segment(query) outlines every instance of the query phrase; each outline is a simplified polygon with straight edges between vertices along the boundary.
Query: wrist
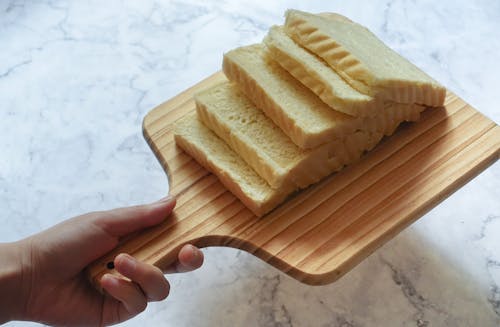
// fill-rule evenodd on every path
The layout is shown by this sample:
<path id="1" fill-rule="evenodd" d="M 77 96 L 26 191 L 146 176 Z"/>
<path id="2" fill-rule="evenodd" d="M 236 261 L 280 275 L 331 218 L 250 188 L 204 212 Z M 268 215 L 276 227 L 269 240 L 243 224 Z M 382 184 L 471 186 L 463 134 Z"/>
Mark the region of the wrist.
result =
<path id="1" fill-rule="evenodd" d="M 24 315 L 26 303 L 25 299 L 27 294 L 26 289 L 26 285 L 23 281 L 27 278 L 23 262 L 25 261 L 21 242 L 15 242 L 13 243 L 0 243 L 0 295 L 0 324 L 4 323 L 11 320 L 22 320 Z"/>

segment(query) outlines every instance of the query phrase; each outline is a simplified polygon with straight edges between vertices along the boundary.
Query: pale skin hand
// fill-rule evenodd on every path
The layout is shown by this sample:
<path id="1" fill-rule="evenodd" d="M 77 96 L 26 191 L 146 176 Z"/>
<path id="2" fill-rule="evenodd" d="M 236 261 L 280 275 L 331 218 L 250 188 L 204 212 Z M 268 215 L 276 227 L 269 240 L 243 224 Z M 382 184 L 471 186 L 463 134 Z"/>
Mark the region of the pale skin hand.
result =
<path id="1" fill-rule="evenodd" d="M 101 285 L 109 295 L 102 295 L 90 285 L 84 270 L 91 262 L 109 252 L 117 245 L 119 238 L 136 231 L 158 224 L 168 217 L 175 205 L 175 199 L 167 198 L 152 204 L 92 213 L 73 218 L 40 233 L 19 242 L 7 244 L 0 244 L 0 293 L 4 300 L 0 299 L 0 324 L 11 319 L 36 321 L 52 325 L 77 326 L 95 326 L 115 324 L 131 318 L 144 310 L 148 301 L 157 301 L 165 299 L 169 292 L 169 285 L 162 272 L 157 268 L 134 259 L 126 254 L 120 254 L 114 259 L 115 269 L 132 281 L 127 281 L 108 274 L 102 276 Z M 178 261 L 165 272 L 180 272 L 189 271 L 200 267 L 203 261 L 203 253 L 192 245 L 185 245 L 178 254 Z"/>

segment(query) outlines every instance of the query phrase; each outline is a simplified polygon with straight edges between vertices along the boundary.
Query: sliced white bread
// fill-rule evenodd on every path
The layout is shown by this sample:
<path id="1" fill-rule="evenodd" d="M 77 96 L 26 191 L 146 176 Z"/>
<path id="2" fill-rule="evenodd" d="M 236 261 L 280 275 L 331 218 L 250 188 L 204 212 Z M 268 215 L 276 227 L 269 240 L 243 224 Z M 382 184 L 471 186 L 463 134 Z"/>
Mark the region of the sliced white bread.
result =
<path id="1" fill-rule="evenodd" d="M 213 131 L 222 139 L 253 168 L 256 172 L 274 188 L 278 188 L 292 184 L 299 188 L 303 188 L 318 181 L 324 177 L 359 159 L 364 151 L 370 149 L 382 138 L 383 134 L 379 132 L 356 131 L 344 137 L 312 149 L 305 150 L 300 148 L 260 110 L 233 84 L 228 82 L 223 82 L 195 95 L 198 115 L 201 121 Z"/>
<path id="2" fill-rule="evenodd" d="M 381 114 L 371 117 L 354 117 L 334 110 L 326 104 L 308 88 L 298 81 L 270 57 L 268 52 L 263 45 L 257 44 L 235 49 L 225 54 L 223 62 L 223 69 L 228 79 L 236 83 L 249 99 L 272 120 L 298 146 L 304 149 L 313 148 L 351 134 L 355 131 L 360 130 L 371 132 L 380 132 L 389 136 L 401 121 L 414 121 L 419 119 L 421 111 L 425 109 L 423 106 L 415 105 L 398 104 L 393 102 L 385 102 Z"/>
<path id="3" fill-rule="evenodd" d="M 174 135 L 176 144 L 179 146 L 203 166 L 216 175 L 222 183 L 237 197 L 257 216 L 261 216 L 270 211 L 285 199 L 287 195 L 295 190 L 289 188 L 273 189 L 222 140 L 217 136 L 199 120 L 195 112 L 193 112 L 178 120 L 175 124 L 175 128 Z"/>
<path id="4" fill-rule="evenodd" d="M 296 42 L 322 58 L 329 65 L 351 85 L 359 91 L 367 95 L 402 103 L 417 103 L 428 106 L 442 106 L 444 102 L 446 89 L 414 65 L 387 46 L 365 27 L 350 21 L 337 14 L 327 17 L 311 14 L 296 10 L 288 10 L 286 14 L 285 30 Z"/>
<path id="5" fill-rule="evenodd" d="M 223 62 L 223 70 L 228 79 L 236 83 L 253 103 L 260 109 L 294 141 L 300 148 L 312 148 L 353 132 L 363 125 L 363 119 L 350 116 L 333 110 L 306 87 L 298 81 L 278 64 L 269 57 L 263 45 L 257 44 L 234 49 L 225 54 Z"/>
<path id="6" fill-rule="evenodd" d="M 372 97 L 356 90 L 350 85 L 340 76 L 323 60 L 300 46 L 291 39 L 285 32 L 282 26 L 272 26 L 265 38 L 264 42 L 274 60 L 278 63 L 299 81 L 306 86 L 332 108 L 338 111 L 354 116 L 375 116 L 383 106 L 382 100 L 376 100 Z"/>

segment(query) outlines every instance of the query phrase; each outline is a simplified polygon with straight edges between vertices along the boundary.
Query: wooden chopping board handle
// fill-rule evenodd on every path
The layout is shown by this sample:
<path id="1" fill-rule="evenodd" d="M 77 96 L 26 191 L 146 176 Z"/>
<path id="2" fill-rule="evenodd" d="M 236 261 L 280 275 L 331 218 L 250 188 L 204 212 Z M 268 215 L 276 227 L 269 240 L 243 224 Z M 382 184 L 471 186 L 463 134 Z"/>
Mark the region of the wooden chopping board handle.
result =
<path id="1" fill-rule="evenodd" d="M 87 269 L 87 274 L 90 281 L 101 292 L 100 278 L 107 273 L 123 277 L 114 268 L 113 260 L 119 253 L 126 253 L 143 262 L 154 265 L 164 272 L 176 261 L 180 249 L 186 244 L 191 244 L 200 248 L 211 246 L 227 246 L 255 252 L 256 246 L 251 242 L 246 241 L 246 237 L 241 235 L 243 222 L 253 222 L 259 219 L 219 183 L 216 177 L 197 164 L 191 166 L 190 175 L 194 184 L 184 188 L 181 181 L 168 174 L 172 193 L 177 194 L 176 199 L 177 204 L 172 213 L 161 224 L 130 235 L 125 238 L 110 252 L 92 263 Z M 260 256 L 270 256 L 266 251 L 259 251 Z M 220 211 L 221 206 L 229 210 L 224 213 Z"/>

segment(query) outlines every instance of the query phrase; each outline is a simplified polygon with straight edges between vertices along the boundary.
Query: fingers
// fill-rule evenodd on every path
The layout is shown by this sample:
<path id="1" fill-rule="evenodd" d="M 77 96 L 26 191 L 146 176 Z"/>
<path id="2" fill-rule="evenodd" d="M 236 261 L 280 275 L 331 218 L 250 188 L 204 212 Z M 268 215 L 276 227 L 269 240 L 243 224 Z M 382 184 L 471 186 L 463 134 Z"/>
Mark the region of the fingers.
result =
<path id="1" fill-rule="evenodd" d="M 116 270 L 125 277 L 131 280 L 126 280 L 110 274 L 105 274 L 101 279 L 101 285 L 106 292 L 121 303 L 119 308 L 118 321 L 124 321 L 136 315 L 145 310 L 148 301 L 159 301 L 164 299 L 168 296 L 170 287 L 162 272 L 157 268 L 153 266 L 139 261 L 127 254 L 119 254 L 114 261 Z"/>
<path id="2" fill-rule="evenodd" d="M 178 254 L 178 258 L 177 271 L 180 272 L 192 271 L 198 268 L 203 264 L 204 258 L 203 253 L 199 249 L 192 245 L 188 244 L 183 247 Z"/>
<path id="3" fill-rule="evenodd" d="M 171 273 L 186 272 L 194 270 L 198 268 L 203 264 L 204 258 L 203 253 L 199 249 L 192 245 L 188 244 L 183 246 L 179 252 L 178 257 L 178 261 L 166 269 L 164 273 Z"/>
<path id="4" fill-rule="evenodd" d="M 168 296 L 170 287 L 161 270 L 156 267 L 137 260 L 129 255 L 127 254 L 120 254 L 114 259 L 115 269 L 121 274 L 139 285 L 146 297 L 150 301 L 159 301 L 164 299 Z"/>
<path id="5" fill-rule="evenodd" d="M 110 235 L 118 237 L 126 235 L 136 231 L 159 224 L 172 212 L 176 202 L 174 197 L 170 196 L 150 204 L 123 208 L 93 214 L 98 216 L 94 222 L 103 229 Z"/>
<path id="6" fill-rule="evenodd" d="M 125 317 L 123 313 L 119 314 L 121 320 L 125 320 L 136 315 L 145 310 L 147 303 L 144 293 L 133 283 L 109 274 L 105 274 L 101 279 L 101 285 L 111 296 L 120 301 L 124 309 L 126 310 Z"/>

